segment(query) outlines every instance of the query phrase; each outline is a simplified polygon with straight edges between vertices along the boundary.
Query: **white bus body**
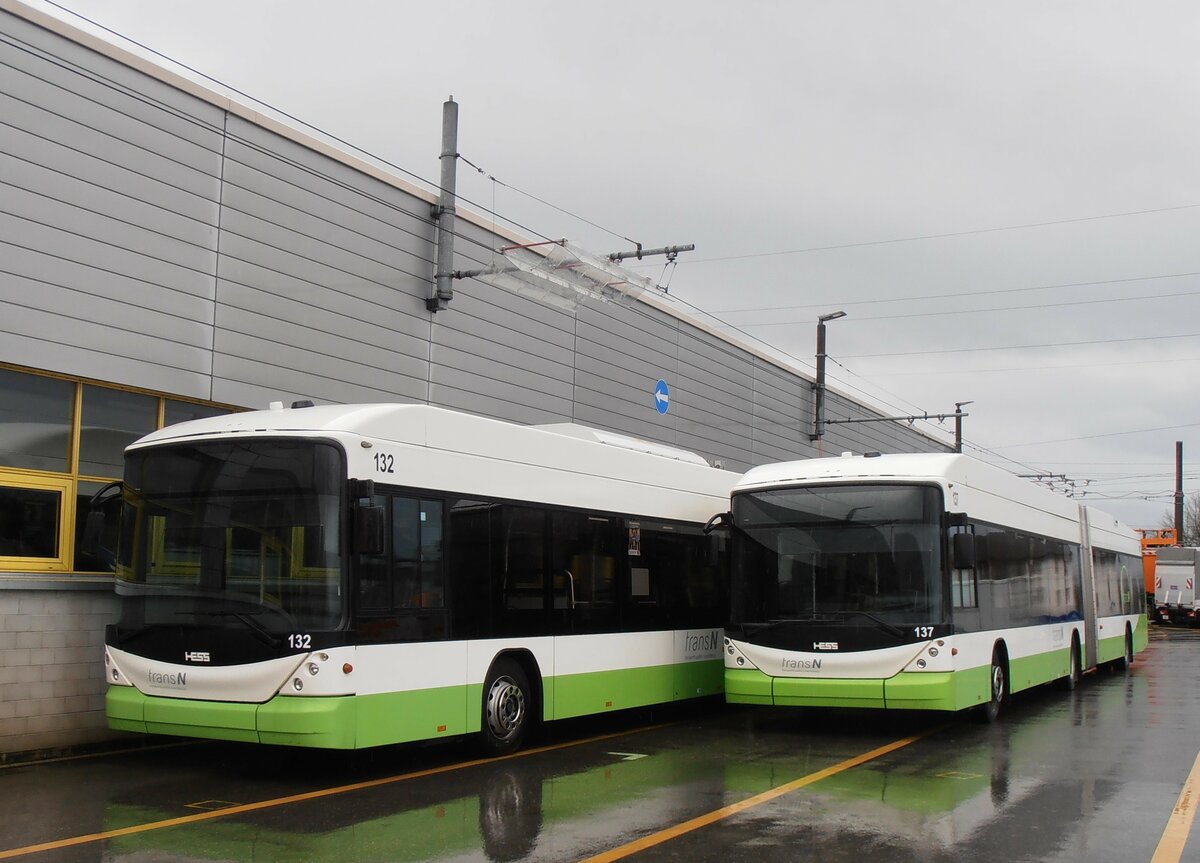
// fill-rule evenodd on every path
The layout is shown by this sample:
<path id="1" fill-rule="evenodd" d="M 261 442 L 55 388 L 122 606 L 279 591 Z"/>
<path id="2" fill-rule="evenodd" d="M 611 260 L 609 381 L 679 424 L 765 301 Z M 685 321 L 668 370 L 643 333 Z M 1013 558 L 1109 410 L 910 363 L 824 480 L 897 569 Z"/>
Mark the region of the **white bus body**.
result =
<path id="1" fill-rule="evenodd" d="M 1114 519 L 977 460 L 953 453 L 819 459 L 763 466 L 750 470 L 733 491 L 732 611 L 726 639 L 726 698 L 733 702 L 806 706 L 847 706 L 957 710 L 982 705 L 992 717 L 1007 694 L 1056 679 L 1072 687 L 1082 671 L 1102 663 L 1123 664 L 1145 646 L 1147 633 L 1138 538 Z"/>
<path id="2" fill-rule="evenodd" d="M 427 406 L 378 404 L 274 409 L 187 422 L 147 435 L 128 449 L 117 585 L 122 618 L 106 632 L 107 716 L 115 729 L 332 748 L 354 748 L 478 732 L 493 752 L 519 745 L 530 719 L 554 719 L 720 693 L 725 587 L 723 539 L 700 530 L 713 514 L 725 509 L 736 474 L 712 468 L 694 454 L 575 426 L 525 427 Z"/>

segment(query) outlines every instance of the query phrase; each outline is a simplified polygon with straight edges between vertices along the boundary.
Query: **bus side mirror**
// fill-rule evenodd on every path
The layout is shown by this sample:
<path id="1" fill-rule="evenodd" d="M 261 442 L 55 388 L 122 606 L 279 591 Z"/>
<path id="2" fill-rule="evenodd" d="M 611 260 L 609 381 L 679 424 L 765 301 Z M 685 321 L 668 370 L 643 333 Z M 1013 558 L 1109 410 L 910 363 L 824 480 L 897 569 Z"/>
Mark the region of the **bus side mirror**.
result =
<path id="1" fill-rule="evenodd" d="M 974 535 L 970 533 L 954 533 L 952 537 L 952 563 L 954 569 L 974 569 L 976 565 L 976 559 Z"/>
<path id="2" fill-rule="evenodd" d="M 732 525 L 732 512 L 725 512 L 712 516 L 705 525 L 702 532 L 707 535 L 720 528 Z"/>
<path id="3" fill-rule="evenodd" d="M 385 507 L 380 505 L 359 504 L 354 507 L 353 518 L 354 538 L 354 553 L 366 555 L 379 555 L 385 551 L 385 534 L 386 524 Z"/>
<path id="4" fill-rule="evenodd" d="M 100 544 L 107 525 L 107 515 L 106 510 L 113 501 L 120 499 L 123 492 L 123 483 L 118 480 L 106 484 L 89 499 L 88 507 L 80 549 L 85 554 L 96 556 L 102 551 Z M 111 556 L 113 551 L 107 550 Z"/>

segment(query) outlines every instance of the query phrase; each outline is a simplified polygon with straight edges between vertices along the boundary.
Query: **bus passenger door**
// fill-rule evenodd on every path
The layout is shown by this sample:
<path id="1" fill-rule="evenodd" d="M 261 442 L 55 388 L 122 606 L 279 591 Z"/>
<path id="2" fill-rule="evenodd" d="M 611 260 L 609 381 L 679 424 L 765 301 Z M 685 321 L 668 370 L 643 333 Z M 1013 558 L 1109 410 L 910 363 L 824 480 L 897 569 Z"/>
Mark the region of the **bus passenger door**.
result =
<path id="1" fill-rule="evenodd" d="M 625 576 L 618 531 L 619 519 L 556 510 L 552 515 L 551 571 L 553 575 L 552 593 L 556 634 L 582 634 L 620 631 L 622 624 L 619 599 Z"/>
<path id="2" fill-rule="evenodd" d="M 546 544 L 547 511 L 538 508 L 518 506 L 503 506 L 500 512 L 499 541 L 492 546 L 496 559 L 493 569 L 495 603 L 494 635 L 501 637 L 536 637 L 550 634 L 550 581 L 547 577 Z"/>

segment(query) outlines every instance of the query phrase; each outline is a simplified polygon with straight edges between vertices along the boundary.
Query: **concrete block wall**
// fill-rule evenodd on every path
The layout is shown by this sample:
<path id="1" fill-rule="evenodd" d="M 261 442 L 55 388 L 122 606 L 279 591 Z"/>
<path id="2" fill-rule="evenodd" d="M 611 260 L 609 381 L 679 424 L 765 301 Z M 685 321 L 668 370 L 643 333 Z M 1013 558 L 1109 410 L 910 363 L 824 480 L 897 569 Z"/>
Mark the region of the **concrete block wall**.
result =
<path id="1" fill-rule="evenodd" d="M 58 750 L 115 739 L 118 735 L 108 731 L 104 714 L 103 642 L 105 624 L 116 618 L 116 599 L 110 579 L 74 580 L 70 585 L 6 584 L 0 591 L 0 763 L 21 753 L 36 751 L 46 754 Z"/>

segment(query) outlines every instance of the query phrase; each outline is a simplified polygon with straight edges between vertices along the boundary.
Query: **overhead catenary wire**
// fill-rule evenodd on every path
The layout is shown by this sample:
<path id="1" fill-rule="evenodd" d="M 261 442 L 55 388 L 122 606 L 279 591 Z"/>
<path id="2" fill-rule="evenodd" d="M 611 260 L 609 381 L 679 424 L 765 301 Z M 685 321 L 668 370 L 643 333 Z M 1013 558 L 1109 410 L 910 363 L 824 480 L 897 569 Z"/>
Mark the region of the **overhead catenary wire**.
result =
<path id="1" fill-rule="evenodd" d="M 571 217 L 634 245 L 640 245 L 636 242 L 623 234 L 601 225 L 583 216 L 561 207 L 538 196 L 499 179 L 460 153 L 459 156 L 460 160 L 494 183 L 533 200 L 558 212 Z"/>
<path id="2" fill-rule="evenodd" d="M 854 316 L 856 321 L 873 321 L 954 316 L 976 314 L 991 314 L 999 312 L 1041 310 L 1045 309 L 1129 302 L 1142 302 L 1164 299 L 1174 299 L 1200 296 L 1200 290 L 1136 296 L 1066 301 L 1052 303 L 949 310 L 933 310 L 885 315 Z M 808 323 L 808 319 L 742 324 L 743 328 L 758 328 L 776 326 L 793 326 L 799 324 Z"/>
<path id="3" fill-rule="evenodd" d="M 858 300 L 846 300 L 842 299 L 793 305 L 739 308 L 718 310 L 721 314 L 795 310 L 824 308 L 832 303 L 840 306 L 871 305 L 929 300 L 955 299 L 1078 288 L 1200 276 L 1200 270 L 1175 273 L 1156 274 L 1108 279 L 1009 288 L 896 297 L 882 297 Z"/>
<path id="4" fill-rule="evenodd" d="M 759 344 L 800 366 L 815 370 L 813 364 L 755 336 L 703 309 L 678 295 L 672 295 L 676 301 L 708 319 L 727 324 L 727 328 L 739 333 L 752 343 Z M 892 403 L 853 384 L 841 379 L 834 379 L 842 386 L 849 390 L 859 393 L 880 405 L 899 411 L 904 411 L 903 407 Z M 889 392 L 891 396 L 903 402 L 908 401 L 902 396 Z M 944 432 L 948 431 L 928 423 L 935 431 Z M 924 409 L 910 402 L 909 406 L 925 412 Z M 889 391 L 879 387 L 884 393 Z"/>
<path id="5" fill-rule="evenodd" d="M 1129 342 L 1147 342 L 1200 337 L 1200 333 L 1185 333 L 1182 334 L 1089 340 L 1070 342 L 1046 343 L 1027 345 L 1014 345 L 962 348 L 934 349 L 915 351 L 887 352 L 864 354 L 853 354 L 843 355 L 843 359 L 855 359 L 964 353 L 1011 350 L 1040 349 L 1085 346 L 1099 344 L 1109 344 Z"/>
<path id="6" fill-rule="evenodd" d="M 1029 229 L 1162 213 L 1200 208 L 1200 204 L 1186 204 L 1108 214 L 1043 221 L 969 230 L 929 234 L 879 240 L 827 245 L 689 260 L 687 264 L 696 264 L 800 254 L 906 243 Z"/>
<path id="7" fill-rule="evenodd" d="M 1039 445 L 1046 445 L 1062 443 L 1070 443 L 1079 441 L 1166 431 L 1176 431 L 1182 429 L 1200 427 L 1200 422 L 1194 422 L 1165 426 L 1109 432 L 1063 438 L 1002 445 L 994 445 L 998 449 L 1009 449 Z"/>
<path id="8" fill-rule="evenodd" d="M 1000 373 L 1008 373 L 1022 371 L 1049 371 L 1067 369 L 1092 369 L 1118 366 L 1122 367 L 1140 365 L 1160 365 L 1164 364 L 1179 365 L 1185 363 L 1200 362 L 1200 357 L 1167 357 L 1158 359 L 1140 360 L 1123 360 L 1100 363 L 1095 362 L 995 368 L 988 368 L 913 370 L 872 373 L 871 378 L 886 377 L 910 377 L 916 373 L 926 377 L 933 376 L 955 376 Z"/>

